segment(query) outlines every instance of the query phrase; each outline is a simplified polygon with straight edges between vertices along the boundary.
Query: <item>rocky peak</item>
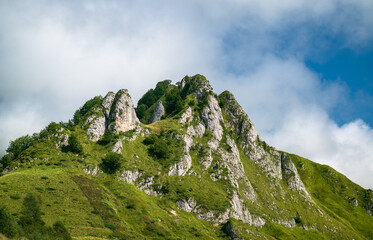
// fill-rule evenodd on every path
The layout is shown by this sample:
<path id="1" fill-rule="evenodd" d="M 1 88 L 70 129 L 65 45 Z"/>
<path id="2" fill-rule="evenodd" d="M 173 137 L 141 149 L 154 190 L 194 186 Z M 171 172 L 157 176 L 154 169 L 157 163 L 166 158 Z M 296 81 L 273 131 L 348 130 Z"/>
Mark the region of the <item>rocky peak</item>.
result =
<path id="1" fill-rule="evenodd" d="M 207 106 L 204 107 L 201 114 L 201 119 L 205 125 L 206 129 L 211 130 L 214 137 L 219 141 L 221 140 L 223 133 L 223 129 L 220 123 L 222 121 L 224 121 L 221 109 L 217 100 L 214 96 L 209 95 L 208 98 L 208 102 Z"/>
<path id="2" fill-rule="evenodd" d="M 110 111 L 112 104 L 114 101 L 115 97 L 115 93 L 111 91 L 110 92 L 109 91 L 103 100 L 102 105 L 104 112 L 106 118 L 108 119 L 109 117 Z"/>
<path id="3" fill-rule="evenodd" d="M 163 101 L 159 101 L 154 111 L 152 116 L 151 123 L 157 122 L 157 121 L 161 120 L 161 117 L 165 114 L 165 110 L 163 105 L 162 102 Z"/>
<path id="4" fill-rule="evenodd" d="M 101 103 L 101 106 L 96 107 L 92 115 L 88 116 L 87 120 L 82 126 L 86 128 L 88 138 L 92 141 L 96 141 L 100 139 L 104 134 L 106 130 L 109 130 L 116 133 L 123 132 L 134 129 L 139 122 L 135 112 L 134 105 L 130 96 L 127 89 L 123 89 L 116 93 L 109 91 Z"/>
<path id="5" fill-rule="evenodd" d="M 179 84 L 179 85 L 182 90 L 186 95 L 194 92 L 196 94 L 197 98 L 200 98 L 205 92 L 209 92 L 213 90 L 208 80 L 202 75 L 198 74 L 192 77 L 187 76 L 183 78 Z"/>
<path id="6" fill-rule="evenodd" d="M 110 111 L 109 122 L 110 122 L 109 127 L 110 130 L 116 133 L 123 132 L 134 129 L 139 121 L 136 115 L 134 105 L 130 96 L 127 89 L 123 89 L 118 91 L 116 95 Z"/>

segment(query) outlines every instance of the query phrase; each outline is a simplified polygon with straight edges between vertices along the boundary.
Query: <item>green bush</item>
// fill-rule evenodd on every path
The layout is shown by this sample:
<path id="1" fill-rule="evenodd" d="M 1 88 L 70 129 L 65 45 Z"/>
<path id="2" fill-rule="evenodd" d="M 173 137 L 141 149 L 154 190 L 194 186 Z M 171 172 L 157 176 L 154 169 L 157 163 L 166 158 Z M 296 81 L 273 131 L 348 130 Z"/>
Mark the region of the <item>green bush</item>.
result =
<path id="1" fill-rule="evenodd" d="M 101 145 L 107 145 L 107 144 L 115 142 L 118 138 L 119 136 L 112 132 L 108 130 L 106 130 L 103 136 L 97 143 Z"/>
<path id="2" fill-rule="evenodd" d="M 34 138 L 28 135 L 24 136 L 23 136 L 13 141 L 11 141 L 9 146 L 6 151 L 9 153 L 11 153 L 16 157 L 22 152 L 32 145 L 34 142 Z"/>
<path id="3" fill-rule="evenodd" d="M 14 158 L 14 156 L 11 152 L 10 154 L 7 154 L 3 156 L 0 160 L 1 167 L 0 168 L 0 169 L 4 169 L 8 167 L 8 165 L 9 167 L 11 163 Z"/>
<path id="4" fill-rule="evenodd" d="M 67 240 L 71 240 L 72 238 L 70 234 L 66 228 L 61 221 L 56 221 L 53 226 L 53 231 L 54 229 L 56 239 Z"/>
<path id="5" fill-rule="evenodd" d="M 20 230 L 20 229 L 16 222 L 5 206 L 1 206 L 3 207 L 0 207 L 0 233 L 4 234 L 5 236 L 10 238 L 14 238 L 18 237 Z"/>
<path id="6" fill-rule="evenodd" d="M 73 121 L 76 126 L 81 120 L 83 116 L 93 108 L 93 107 L 98 106 L 102 104 L 103 99 L 101 96 L 97 96 L 89 100 L 78 110 L 74 113 Z"/>
<path id="7" fill-rule="evenodd" d="M 152 157 L 160 163 L 164 167 L 168 167 L 172 164 L 180 160 L 182 153 L 182 144 L 180 140 L 176 140 L 171 137 L 173 131 L 167 132 L 162 131 L 159 136 L 153 134 L 144 139 L 143 144 L 148 145 L 148 155 Z"/>
<path id="8" fill-rule="evenodd" d="M 149 145 L 154 144 L 157 140 L 158 139 L 156 135 L 154 134 L 149 135 L 151 136 L 146 137 L 143 141 L 143 142 L 145 145 Z"/>
<path id="9" fill-rule="evenodd" d="M 150 155 L 157 158 L 158 160 L 161 159 L 166 159 L 170 157 L 171 155 L 171 153 L 170 148 L 168 142 L 163 139 L 159 139 L 153 143 L 149 148 L 148 150 Z"/>
<path id="10" fill-rule="evenodd" d="M 114 174 L 121 169 L 123 159 L 121 154 L 111 152 L 106 155 L 105 158 L 102 159 L 102 163 L 100 165 L 100 169 L 101 167 L 102 171 L 108 174 Z"/>
<path id="11" fill-rule="evenodd" d="M 166 114 L 169 115 L 173 113 L 177 113 L 181 111 L 183 108 L 183 103 L 182 99 L 178 90 L 172 90 L 174 91 L 169 91 L 166 96 L 165 107 Z"/>
<path id="12" fill-rule="evenodd" d="M 69 137 L 68 146 L 65 148 L 69 151 L 74 153 L 78 153 L 79 154 L 83 152 L 83 148 L 79 141 L 75 135 L 72 135 Z"/>
<path id="13" fill-rule="evenodd" d="M 44 222 L 41 217 L 42 214 L 40 208 L 39 202 L 34 195 L 33 195 L 29 193 L 29 194 L 24 198 L 23 205 L 22 215 L 19 222 L 21 226 L 26 227 L 30 225 L 44 226 Z"/>

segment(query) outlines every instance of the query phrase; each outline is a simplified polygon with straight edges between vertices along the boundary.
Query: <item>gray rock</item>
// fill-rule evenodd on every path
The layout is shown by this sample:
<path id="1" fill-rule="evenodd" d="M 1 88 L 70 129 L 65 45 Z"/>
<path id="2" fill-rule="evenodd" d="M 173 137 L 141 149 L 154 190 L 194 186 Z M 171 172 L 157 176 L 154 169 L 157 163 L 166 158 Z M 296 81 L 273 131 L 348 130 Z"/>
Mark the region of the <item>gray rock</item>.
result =
<path id="1" fill-rule="evenodd" d="M 296 168 L 291 160 L 287 154 L 283 153 L 281 156 L 281 163 L 283 176 L 286 181 L 289 188 L 290 189 L 296 191 L 306 198 L 309 201 L 313 202 L 302 181 L 300 178 Z"/>
<path id="2" fill-rule="evenodd" d="M 148 195 L 157 196 L 161 195 L 160 194 L 154 190 L 152 186 L 154 183 L 154 176 L 147 178 L 143 180 L 137 184 L 137 187 Z"/>
<path id="3" fill-rule="evenodd" d="M 100 171 L 98 167 L 96 166 L 87 165 L 85 169 L 84 170 L 85 173 L 91 175 L 95 176 L 99 174 Z"/>
<path id="4" fill-rule="evenodd" d="M 222 163 L 221 161 L 222 166 L 228 168 L 228 175 L 230 180 L 233 187 L 238 190 L 240 187 L 238 183 L 239 178 L 244 185 L 242 190 L 247 198 L 251 201 L 256 201 L 256 195 L 252 186 L 245 173 L 244 168 L 242 162 L 240 158 L 239 151 L 234 141 L 227 135 L 227 143 L 231 150 L 230 153 L 219 147 L 218 152 L 222 158 Z"/>
<path id="5" fill-rule="evenodd" d="M 275 222 L 284 226 L 288 228 L 292 228 L 296 226 L 296 223 L 294 219 L 286 220 L 282 220 L 274 219 L 273 222 Z"/>
<path id="6" fill-rule="evenodd" d="M 204 77 L 200 76 L 196 75 L 198 76 L 191 77 L 187 76 L 181 80 L 180 85 L 182 89 L 185 87 L 188 82 L 193 82 L 192 84 L 196 86 L 195 91 L 196 92 L 194 92 L 197 98 L 199 98 L 207 92 L 209 92 L 213 90 L 208 80 L 202 78 Z M 191 93 L 192 92 L 188 91 L 187 94 Z"/>
<path id="7" fill-rule="evenodd" d="M 257 227 L 262 227 L 264 226 L 266 222 L 264 218 L 257 216 L 252 216 L 252 222 L 251 224 Z"/>
<path id="8" fill-rule="evenodd" d="M 170 169 L 168 173 L 169 176 L 176 175 L 181 176 L 185 176 L 191 167 L 192 165 L 192 159 L 190 155 L 189 154 L 190 149 L 193 144 L 193 139 L 188 135 L 184 135 L 183 137 L 184 143 L 185 141 L 184 154 L 181 161 L 177 163 L 170 167 Z M 178 138 L 178 136 L 175 137 Z"/>
<path id="9" fill-rule="evenodd" d="M 134 105 L 130 96 L 127 89 L 121 89 L 116 95 L 110 113 L 110 122 L 109 129 L 116 133 L 125 132 L 134 129 L 139 122 L 135 112 Z"/>
<path id="10" fill-rule="evenodd" d="M 221 125 L 220 126 L 220 121 L 224 121 L 223 118 L 222 114 L 221 109 L 216 98 L 210 95 L 208 97 L 208 105 L 203 109 L 200 117 L 203 122 L 205 126 L 208 130 L 212 131 L 213 136 L 219 141 L 221 140 L 223 132 L 223 129 Z"/>
<path id="11" fill-rule="evenodd" d="M 183 199 L 176 202 L 176 205 L 177 203 L 179 209 L 185 211 L 195 213 L 199 213 L 200 211 L 198 206 L 197 205 L 197 204 L 193 198 L 189 198 L 187 199 Z"/>
<path id="12" fill-rule="evenodd" d="M 151 123 L 153 123 L 161 120 L 161 117 L 165 114 L 165 110 L 163 105 L 162 102 L 163 101 L 159 101 L 154 111 L 152 116 Z"/>
<path id="13" fill-rule="evenodd" d="M 56 130 L 56 133 L 55 133 L 50 136 L 48 136 L 48 139 L 52 140 L 55 142 L 56 148 L 64 147 L 68 146 L 69 135 L 68 135 L 66 130 L 65 129 L 61 127 L 61 128 Z"/>
<path id="14" fill-rule="evenodd" d="M 122 149 L 123 145 L 122 146 L 122 141 L 123 140 L 119 139 L 118 140 L 114 145 L 111 150 L 113 152 L 120 154 L 122 153 Z"/>
<path id="15" fill-rule="evenodd" d="M 136 182 L 139 177 L 141 177 L 141 173 L 138 171 L 137 170 L 133 172 L 129 170 L 126 170 L 122 172 L 120 178 L 124 180 L 125 182 L 130 184 L 135 185 Z"/>
<path id="16" fill-rule="evenodd" d="M 194 130 L 195 130 L 195 136 L 200 137 L 202 137 L 205 132 L 205 127 L 202 123 L 198 123 Z"/>
<path id="17" fill-rule="evenodd" d="M 231 211 L 230 216 L 236 219 L 242 220 L 243 222 L 251 224 L 252 220 L 251 219 L 251 215 L 247 208 L 246 207 L 242 199 L 240 199 L 236 191 L 234 191 L 233 194 L 231 202 Z"/>
<path id="18" fill-rule="evenodd" d="M 104 134 L 106 129 L 106 121 L 104 116 L 98 112 L 98 113 L 92 115 L 88 117 L 86 122 L 84 125 L 84 126 L 88 125 L 87 131 L 86 131 L 88 139 L 92 141 L 96 141 L 100 139 Z"/>
<path id="19" fill-rule="evenodd" d="M 224 111 L 230 117 L 225 121 L 226 126 L 233 130 L 235 133 L 244 139 L 238 142 L 240 147 L 245 153 L 249 158 L 262 168 L 267 175 L 273 178 L 282 179 L 281 168 L 281 161 L 280 154 L 273 148 L 267 146 L 267 151 L 264 147 L 266 144 L 261 140 L 259 135 L 255 127 L 247 115 L 242 108 L 237 102 L 232 94 L 228 92 L 223 92 L 220 96 L 224 103 Z"/>
<path id="20" fill-rule="evenodd" d="M 109 91 L 103 100 L 102 105 L 104 114 L 107 119 L 109 119 L 110 111 L 115 98 L 115 93 L 110 91 L 110 93 Z"/>
<path id="21" fill-rule="evenodd" d="M 192 110 L 189 106 L 186 110 L 181 116 L 179 120 L 179 123 L 184 124 L 187 122 L 191 122 L 193 120 L 192 111 Z"/>

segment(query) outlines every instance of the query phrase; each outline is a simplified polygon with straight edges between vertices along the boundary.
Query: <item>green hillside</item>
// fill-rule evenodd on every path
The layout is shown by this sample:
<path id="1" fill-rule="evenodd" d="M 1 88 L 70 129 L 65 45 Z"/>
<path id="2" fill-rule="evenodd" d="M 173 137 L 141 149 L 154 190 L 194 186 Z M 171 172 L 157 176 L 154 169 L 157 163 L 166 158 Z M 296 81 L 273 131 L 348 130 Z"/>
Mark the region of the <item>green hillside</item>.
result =
<path id="1" fill-rule="evenodd" d="M 39 133 L 32 136 L 25 136 L 11 142 L 6 155 L 0 159 L 0 205 L 5 207 L 15 221 L 19 221 L 24 215 L 24 200 L 30 193 L 38 201 L 45 226 L 53 226 L 58 220 L 64 225 L 74 239 L 373 239 L 373 192 L 359 186 L 331 168 L 291 154 L 279 151 L 262 141 L 249 118 L 229 91 L 216 96 L 205 77 L 198 75 L 191 77 L 187 76 L 175 85 L 167 80 L 159 83 L 142 97 L 135 109 L 126 90 L 122 90 L 115 94 L 111 92 L 105 97 L 98 96 L 86 102 L 68 123 L 52 123 Z M 12 237 L 3 227 L 5 221 L 0 212 L 0 233 L 11 238 L 33 238 L 25 227 Z M 160 101 L 165 109 L 158 121 L 151 123 Z M 60 239 L 53 235 L 45 233 L 45 239 Z"/>

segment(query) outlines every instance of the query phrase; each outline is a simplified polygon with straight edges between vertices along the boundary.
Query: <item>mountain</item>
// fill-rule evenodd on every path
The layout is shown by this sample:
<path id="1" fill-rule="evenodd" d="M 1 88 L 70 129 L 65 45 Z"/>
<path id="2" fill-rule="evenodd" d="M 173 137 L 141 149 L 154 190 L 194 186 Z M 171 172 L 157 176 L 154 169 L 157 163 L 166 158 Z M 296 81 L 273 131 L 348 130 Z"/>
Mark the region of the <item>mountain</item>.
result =
<path id="1" fill-rule="evenodd" d="M 219 95 L 215 94 L 208 80 L 202 75 L 185 77 L 175 85 L 169 80 L 162 81 L 143 95 L 135 108 L 127 89 L 108 93 L 105 97 L 97 96 L 88 101 L 76 111 L 72 120 L 67 123 L 51 123 L 38 134 L 22 137 L 11 142 L 5 156 L 1 158 L 0 201 L 15 221 L 25 216 L 25 196 L 30 194 L 39 200 L 42 218 L 47 227 L 59 220 L 75 239 L 373 239 L 373 190 L 364 189 L 330 167 L 318 164 L 296 155 L 275 149 L 260 138 L 255 126 L 231 93 L 226 90 Z M 0 210 L 0 233 L 2 219 Z"/>

